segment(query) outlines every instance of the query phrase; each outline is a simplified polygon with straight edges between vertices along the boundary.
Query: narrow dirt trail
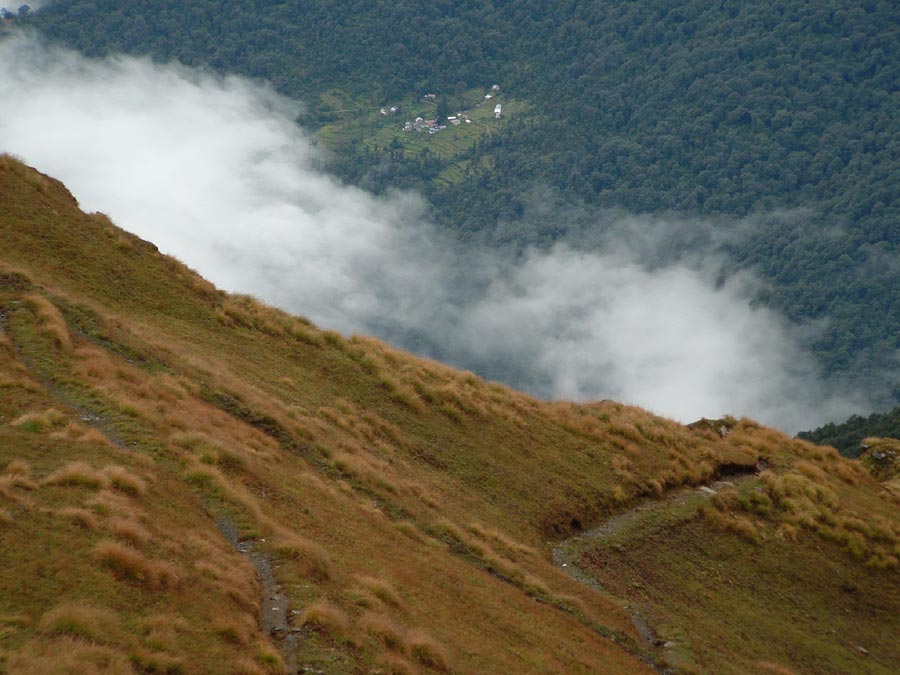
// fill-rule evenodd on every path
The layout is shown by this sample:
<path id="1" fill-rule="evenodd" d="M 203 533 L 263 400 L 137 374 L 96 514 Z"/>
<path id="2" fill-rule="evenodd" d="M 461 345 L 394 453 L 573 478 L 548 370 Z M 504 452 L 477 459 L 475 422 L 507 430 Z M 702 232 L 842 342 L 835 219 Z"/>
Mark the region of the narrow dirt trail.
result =
<path id="1" fill-rule="evenodd" d="M 250 540 L 241 540 L 237 528 L 228 520 L 219 520 L 216 524 L 220 532 L 230 544 L 254 565 L 261 587 L 259 624 L 264 633 L 270 637 L 281 653 L 289 673 L 296 672 L 296 653 L 301 631 L 291 625 L 291 612 L 288 598 L 277 582 L 271 559 Z M 53 401 L 77 414 L 80 421 L 98 430 L 115 447 L 124 452 L 133 452 L 131 445 L 112 430 L 110 419 L 83 403 L 77 402 L 58 384 L 38 369 L 8 330 L 11 317 L 16 311 L 22 310 L 23 304 L 21 300 L 14 300 L 0 306 L 0 334 L 9 337 L 16 358 L 24 367 L 29 375 L 41 385 Z"/>
<path id="2" fill-rule="evenodd" d="M 732 476 L 730 480 L 721 480 L 701 487 L 680 489 L 662 498 L 644 502 L 627 511 L 617 515 L 590 529 L 558 542 L 552 549 L 552 557 L 555 565 L 575 580 L 599 592 L 610 594 L 601 581 L 577 565 L 583 554 L 594 542 L 608 540 L 630 526 L 658 513 L 687 508 L 692 504 L 702 503 L 724 488 L 736 485 L 752 478 L 756 474 L 749 472 L 743 475 Z M 624 602 L 623 606 L 628 612 L 641 638 L 643 648 L 656 655 L 663 656 L 675 644 L 661 640 L 641 608 L 630 602 Z M 677 672 L 667 667 L 662 668 L 651 664 L 661 673 L 672 673 Z"/>
<path id="3" fill-rule="evenodd" d="M 261 629 L 272 638 L 282 654 L 288 674 L 296 672 L 296 658 L 297 644 L 302 631 L 294 627 L 291 622 L 292 615 L 289 598 L 283 591 L 276 578 L 272 561 L 269 556 L 257 548 L 254 540 L 240 539 L 238 529 L 228 519 L 218 519 L 216 524 L 221 533 L 232 546 L 252 563 L 256 571 L 261 587 L 261 599 L 259 621 Z"/>

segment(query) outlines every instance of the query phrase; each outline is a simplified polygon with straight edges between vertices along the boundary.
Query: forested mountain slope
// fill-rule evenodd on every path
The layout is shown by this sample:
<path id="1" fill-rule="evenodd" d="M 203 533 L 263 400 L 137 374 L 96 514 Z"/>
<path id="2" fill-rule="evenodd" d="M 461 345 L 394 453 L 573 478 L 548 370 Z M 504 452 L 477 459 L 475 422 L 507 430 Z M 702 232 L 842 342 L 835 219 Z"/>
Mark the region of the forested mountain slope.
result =
<path id="1" fill-rule="evenodd" d="M 385 104 L 407 105 L 434 91 L 454 109 L 473 94 L 500 82 L 504 94 L 526 104 L 496 133 L 486 133 L 453 157 L 370 140 L 354 132 L 338 144 L 331 167 L 342 176 L 377 191 L 394 185 L 424 189 L 444 225 L 470 237 L 507 247 L 543 244 L 590 228 L 592 208 L 620 208 L 635 212 L 674 212 L 716 220 L 718 227 L 746 232 L 730 250 L 736 267 L 747 266 L 759 271 L 767 283 L 759 298 L 797 321 L 825 319 L 810 341 L 827 373 L 868 383 L 874 392 L 896 385 L 892 355 L 900 346 L 894 326 L 900 324 L 900 206 L 900 140 L 900 41 L 895 37 L 900 11 L 893 2 L 714 2 L 710 0 L 533 3 L 523 0 L 499 3 L 319 2 L 264 3 L 59 0 L 30 20 L 50 37 L 95 55 L 125 51 L 269 79 L 280 90 L 310 103 L 304 124 L 331 125 Z M 550 186 L 563 205 L 585 208 L 577 224 L 531 209 L 536 187 Z M 749 220 L 751 228 L 741 228 L 735 219 Z"/>
<path id="2" fill-rule="evenodd" d="M 885 413 L 873 413 L 867 416 L 856 415 L 842 422 L 836 423 L 831 423 L 810 431 L 801 432 L 798 436 L 816 443 L 835 447 L 845 455 L 851 457 L 857 457 L 862 453 L 861 442 L 868 437 L 879 437 L 900 438 L 900 406 Z"/>
<path id="3" fill-rule="evenodd" d="M 898 499 L 860 464 L 744 419 L 708 420 L 686 427 L 619 403 L 549 404 L 360 336 L 347 339 L 244 297 L 223 293 L 151 244 L 119 230 L 103 214 L 83 214 L 63 185 L 4 155 L 0 159 L 0 590 L 0 672 L 9 673 L 359 673 L 637 673 L 670 668 L 761 673 L 811 669 L 896 673 L 900 586 Z M 596 579 L 587 586 L 553 558 L 553 543 L 618 513 L 628 518 L 642 497 L 663 511 L 643 524 L 675 533 L 649 560 L 638 551 L 646 537 L 623 538 L 604 556 L 593 539 L 577 563 Z M 709 601 L 728 606 L 728 621 L 686 629 L 665 588 L 685 593 L 692 613 Z M 755 600 L 772 569 L 793 569 L 766 610 L 762 640 Z M 704 589 L 691 570 L 714 568 Z M 678 563 L 686 553 L 697 563 L 688 570 Z M 648 619 L 659 640 L 646 638 Z"/>

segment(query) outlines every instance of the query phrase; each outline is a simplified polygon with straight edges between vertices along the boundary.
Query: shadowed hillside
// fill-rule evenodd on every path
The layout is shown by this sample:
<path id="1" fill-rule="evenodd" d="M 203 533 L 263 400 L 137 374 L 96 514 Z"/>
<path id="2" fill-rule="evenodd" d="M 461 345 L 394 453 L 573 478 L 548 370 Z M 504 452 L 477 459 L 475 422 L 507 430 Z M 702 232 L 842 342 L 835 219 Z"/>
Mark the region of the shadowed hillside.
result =
<path id="1" fill-rule="evenodd" d="M 900 528 L 896 498 L 858 463 L 742 419 L 684 426 L 611 401 L 592 404 L 546 403 L 364 337 L 345 338 L 245 297 L 224 294 L 147 242 L 119 230 L 101 214 L 84 214 L 61 184 L 3 156 L 0 166 L 0 569 L 0 673 L 295 673 L 585 673 L 717 668 L 722 661 L 707 648 L 742 654 L 742 663 L 804 669 L 807 662 L 791 642 L 744 641 L 741 611 L 721 632 L 708 632 L 701 621 L 679 661 L 635 625 L 635 604 L 645 602 L 651 623 L 670 620 L 655 597 L 634 599 L 600 553 L 586 553 L 595 584 L 585 584 L 554 563 L 551 544 L 631 509 L 643 497 L 683 523 L 691 537 L 675 544 L 706 560 L 714 550 L 690 545 L 709 537 L 734 550 L 773 551 L 780 566 L 815 568 L 860 587 L 855 608 L 892 636 L 899 613 L 866 589 L 897 587 Z M 841 642 L 822 657 L 825 670 L 899 664 L 897 649 L 881 641 L 865 654 Z M 734 476 L 748 482 L 688 514 L 669 508 L 671 494 Z M 693 575 L 665 557 L 629 560 L 630 570 L 648 570 L 649 589 L 681 588 Z M 807 610 L 828 624 L 842 607 L 807 591 L 802 579 L 791 582 Z M 775 600 L 767 624 L 775 631 L 793 617 Z M 614 549 L 610 564 L 650 540 L 639 536 Z M 742 565 L 735 570 L 755 583 L 764 570 Z"/>

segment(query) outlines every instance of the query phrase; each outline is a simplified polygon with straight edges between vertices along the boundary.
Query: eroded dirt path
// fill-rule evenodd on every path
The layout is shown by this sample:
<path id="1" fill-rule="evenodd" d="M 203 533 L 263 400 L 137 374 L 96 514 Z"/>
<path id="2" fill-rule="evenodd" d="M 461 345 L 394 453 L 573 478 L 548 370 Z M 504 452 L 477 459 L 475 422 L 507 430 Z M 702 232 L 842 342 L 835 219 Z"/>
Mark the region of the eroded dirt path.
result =
<path id="1" fill-rule="evenodd" d="M 292 614 L 288 597 L 281 588 L 275 575 L 271 558 L 257 546 L 257 542 L 251 539 L 240 539 L 238 529 L 227 519 L 219 519 L 216 524 L 219 530 L 232 546 L 249 560 L 256 570 L 261 587 L 261 600 L 259 622 L 263 631 L 270 636 L 281 651 L 288 673 L 295 673 L 297 668 L 296 659 L 297 644 L 302 631 L 293 627 L 291 622 Z M 264 539 L 258 543 L 265 543 Z"/>
<path id="2" fill-rule="evenodd" d="M 593 543 L 607 541 L 645 519 L 661 513 L 695 508 L 726 487 L 733 487 L 742 482 L 752 479 L 755 473 L 740 475 L 699 487 L 677 490 L 664 497 L 643 503 L 627 511 L 608 519 L 595 527 L 558 542 L 552 549 L 553 563 L 575 580 L 597 591 L 609 594 L 609 590 L 603 585 L 602 581 L 581 568 L 578 564 L 584 553 Z M 628 612 L 641 638 L 644 648 L 655 655 L 664 657 L 667 651 L 677 645 L 660 639 L 642 608 L 626 601 L 623 606 Z M 677 672 L 670 667 L 661 667 L 651 664 L 659 673 L 672 673 Z"/>

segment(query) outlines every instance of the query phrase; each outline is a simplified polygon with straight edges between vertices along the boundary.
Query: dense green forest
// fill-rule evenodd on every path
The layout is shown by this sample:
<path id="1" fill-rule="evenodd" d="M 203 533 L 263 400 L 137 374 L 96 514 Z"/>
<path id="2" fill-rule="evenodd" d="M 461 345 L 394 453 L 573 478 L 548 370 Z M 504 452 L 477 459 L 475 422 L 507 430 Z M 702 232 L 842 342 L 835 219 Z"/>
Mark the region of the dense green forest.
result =
<path id="1" fill-rule="evenodd" d="M 857 457 L 861 454 L 861 444 L 862 440 L 869 437 L 890 438 L 900 439 L 900 406 L 884 414 L 874 413 L 866 417 L 855 415 L 842 423 L 830 423 L 812 431 L 802 432 L 797 436 L 821 445 L 830 445 L 837 448 L 844 456 Z"/>
<path id="2" fill-rule="evenodd" d="M 811 345 L 828 376 L 865 383 L 874 391 L 893 391 L 887 400 L 900 401 L 892 360 L 900 347 L 900 86 L 900 5 L 894 2 L 671 0 L 539 3 L 533 0 L 412 2 L 375 0 L 266 2 L 137 0 L 60 0 L 25 20 L 53 39 L 94 56 L 123 51 L 267 79 L 283 92 L 310 104 L 301 123 L 316 129 L 354 113 L 333 103 L 350 99 L 358 109 L 389 104 L 407 105 L 434 91 L 449 109 L 463 105 L 466 92 L 496 84 L 528 106 L 506 122 L 502 132 L 482 136 L 453 161 L 464 163 L 467 180 L 440 180 L 448 161 L 426 150 L 415 155 L 354 140 L 340 145 L 329 168 L 343 178 L 377 192 L 394 186 L 420 189 L 432 202 L 436 220 L 462 238 L 506 248 L 548 244 L 583 230 L 596 210 L 667 213 L 712 219 L 721 227 L 743 232 L 729 250 L 736 267 L 753 267 L 767 282 L 758 299 L 799 322 L 817 322 Z M 529 213 L 535 191 L 549 189 L 559 203 L 583 215 L 571 221 Z"/>

